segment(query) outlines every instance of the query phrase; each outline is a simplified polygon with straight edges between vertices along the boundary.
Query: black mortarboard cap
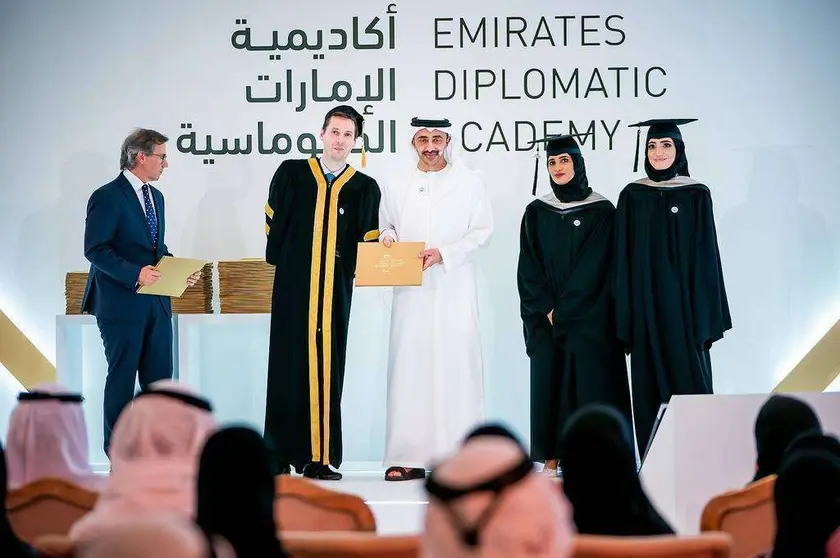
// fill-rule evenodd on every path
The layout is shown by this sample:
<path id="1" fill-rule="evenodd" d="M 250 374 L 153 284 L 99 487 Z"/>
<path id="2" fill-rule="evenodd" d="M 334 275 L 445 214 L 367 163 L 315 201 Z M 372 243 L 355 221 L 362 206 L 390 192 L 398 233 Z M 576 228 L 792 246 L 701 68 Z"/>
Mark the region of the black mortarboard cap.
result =
<path id="1" fill-rule="evenodd" d="M 628 127 L 637 127 L 637 133 L 633 172 L 637 172 L 639 159 L 641 127 L 645 126 L 649 127 L 646 141 L 652 139 L 657 139 L 667 137 L 677 140 L 683 140 L 678 126 L 697 121 L 697 119 L 691 118 L 685 118 L 683 119 L 653 119 L 629 125 Z"/>
<path id="2" fill-rule="evenodd" d="M 544 148 L 547 156 L 553 156 L 561 153 L 580 154 L 580 147 L 576 139 L 580 136 L 565 134 L 563 135 L 551 135 L 539 140 L 534 141 L 535 144 L 545 144 Z"/>
<path id="3" fill-rule="evenodd" d="M 536 194 L 537 183 L 539 172 L 539 144 L 545 144 L 544 149 L 548 157 L 557 155 L 563 153 L 581 155 L 580 147 L 576 139 L 581 135 L 569 134 L 561 135 L 549 135 L 542 139 L 536 140 L 532 143 L 537 144 L 537 150 L 532 191 L 532 195 Z"/>
<path id="4" fill-rule="evenodd" d="M 451 127 L 451 122 L 447 119 L 431 119 L 427 118 L 413 117 L 411 121 L 411 127 L 434 129 L 441 129 Z"/>
<path id="5" fill-rule="evenodd" d="M 325 119 L 326 120 L 338 113 L 346 115 L 350 117 L 354 121 L 356 129 L 356 138 L 360 137 L 363 132 L 363 127 L 364 117 L 354 108 L 348 105 L 340 105 L 333 108 L 326 114 Z"/>

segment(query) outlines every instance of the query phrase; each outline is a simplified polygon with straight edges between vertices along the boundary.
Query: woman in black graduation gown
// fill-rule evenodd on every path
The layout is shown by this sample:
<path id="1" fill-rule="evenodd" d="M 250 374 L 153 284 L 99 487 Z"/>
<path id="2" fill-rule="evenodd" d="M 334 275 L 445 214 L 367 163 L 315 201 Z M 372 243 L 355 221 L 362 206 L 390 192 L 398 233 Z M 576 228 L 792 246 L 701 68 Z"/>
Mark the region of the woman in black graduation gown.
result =
<path id="1" fill-rule="evenodd" d="M 725 290 L 709 187 L 689 177 L 685 147 L 678 125 L 692 122 L 696 119 L 652 120 L 630 126 L 649 126 L 646 143 L 645 169 L 647 177 L 628 184 L 620 194 L 616 213 L 615 290 L 618 336 L 631 356 L 631 377 L 636 434 L 640 452 L 646 453 L 659 407 L 676 394 L 712 394 L 713 388 L 709 348 L 732 326 Z M 638 168 L 638 144 L 634 169 Z"/>
<path id="2" fill-rule="evenodd" d="M 531 459 L 545 462 L 545 470 L 552 473 L 557 469 L 562 431 L 565 422 L 572 413 L 584 405 L 597 402 L 611 405 L 630 417 L 629 393 L 624 355 L 616 339 L 614 317 L 610 288 L 610 272 L 612 261 L 614 204 L 590 189 L 580 148 L 573 136 L 558 136 L 544 139 L 551 192 L 527 205 L 521 224 L 520 249 L 517 275 L 526 348 L 530 361 L 531 385 Z"/>

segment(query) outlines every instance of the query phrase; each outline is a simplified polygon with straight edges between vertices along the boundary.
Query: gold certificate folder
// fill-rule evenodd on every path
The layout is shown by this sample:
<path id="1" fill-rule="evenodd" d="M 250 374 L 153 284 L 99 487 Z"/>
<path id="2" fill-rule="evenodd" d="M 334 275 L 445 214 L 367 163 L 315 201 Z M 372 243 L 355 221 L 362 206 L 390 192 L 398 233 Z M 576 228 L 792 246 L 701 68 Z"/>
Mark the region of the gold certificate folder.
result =
<path id="1" fill-rule="evenodd" d="M 425 244 L 421 242 L 393 242 L 390 247 L 385 247 L 381 242 L 363 242 L 358 245 L 355 286 L 422 286 L 423 260 L 419 256 L 425 248 Z"/>
<path id="2" fill-rule="evenodd" d="M 201 270 L 207 262 L 203 260 L 164 256 L 154 268 L 162 275 L 155 284 L 141 287 L 137 289 L 137 294 L 156 295 L 175 297 L 181 297 L 187 288 L 187 279 L 194 273 Z"/>

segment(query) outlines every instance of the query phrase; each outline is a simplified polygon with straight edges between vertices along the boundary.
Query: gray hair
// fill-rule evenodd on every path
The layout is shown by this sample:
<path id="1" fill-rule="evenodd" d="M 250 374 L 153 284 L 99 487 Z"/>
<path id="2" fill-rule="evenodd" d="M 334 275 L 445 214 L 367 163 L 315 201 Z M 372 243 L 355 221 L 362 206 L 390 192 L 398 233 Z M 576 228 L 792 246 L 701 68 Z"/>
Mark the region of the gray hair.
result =
<path id="1" fill-rule="evenodd" d="M 122 144 L 120 158 L 120 170 L 129 170 L 135 167 L 137 155 L 141 152 L 148 156 L 153 155 L 155 146 L 166 143 L 169 138 L 158 132 L 150 129 L 136 128 L 126 138 Z"/>

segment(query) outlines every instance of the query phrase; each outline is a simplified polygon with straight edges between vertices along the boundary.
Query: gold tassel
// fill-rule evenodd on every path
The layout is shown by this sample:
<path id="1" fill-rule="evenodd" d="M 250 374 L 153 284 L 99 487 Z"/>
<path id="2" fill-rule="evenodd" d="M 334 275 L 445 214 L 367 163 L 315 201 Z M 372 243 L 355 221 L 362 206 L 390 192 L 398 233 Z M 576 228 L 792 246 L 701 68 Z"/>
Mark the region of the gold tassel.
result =
<path id="1" fill-rule="evenodd" d="M 362 168 L 366 168 L 366 151 L 364 145 L 362 147 L 361 162 Z"/>

